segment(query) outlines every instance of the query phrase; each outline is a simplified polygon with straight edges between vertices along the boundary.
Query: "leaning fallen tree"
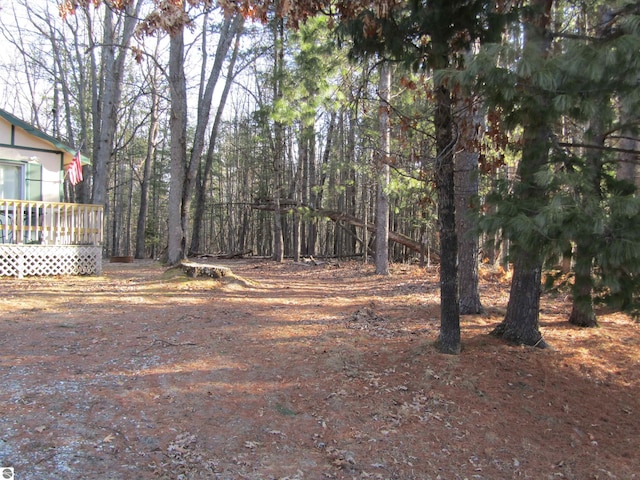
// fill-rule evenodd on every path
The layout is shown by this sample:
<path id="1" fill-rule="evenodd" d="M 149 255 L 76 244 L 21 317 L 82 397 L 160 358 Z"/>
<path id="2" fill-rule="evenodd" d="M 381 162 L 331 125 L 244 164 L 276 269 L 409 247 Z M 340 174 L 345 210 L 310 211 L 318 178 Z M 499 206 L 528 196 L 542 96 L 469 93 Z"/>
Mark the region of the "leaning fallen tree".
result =
<path id="1" fill-rule="evenodd" d="M 318 216 L 328 218 L 337 223 L 342 222 L 361 228 L 366 228 L 371 233 L 376 233 L 376 228 L 375 223 L 367 223 L 352 215 L 343 212 L 321 209 L 317 210 L 311 212 Z M 390 230 L 389 233 L 389 240 L 404 246 L 418 253 L 427 253 L 428 246 L 407 236 Z"/>
<path id="2" fill-rule="evenodd" d="M 344 212 L 325 209 L 313 209 L 304 205 L 305 214 L 309 214 L 316 217 L 327 218 L 337 223 L 342 222 L 356 227 L 365 228 L 371 233 L 376 234 L 376 228 L 375 223 L 366 222 L 350 214 Z M 422 254 L 426 254 L 429 249 L 428 245 L 422 243 L 402 234 L 389 230 L 389 240 L 404 246 L 415 252 Z M 261 210 L 274 210 L 273 204 L 268 203 L 252 204 L 253 208 Z M 299 206 L 292 206 L 293 202 L 289 202 L 285 200 L 281 200 L 281 207 L 288 208 L 292 211 Z M 434 251 L 429 253 L 433 255 Z"/>

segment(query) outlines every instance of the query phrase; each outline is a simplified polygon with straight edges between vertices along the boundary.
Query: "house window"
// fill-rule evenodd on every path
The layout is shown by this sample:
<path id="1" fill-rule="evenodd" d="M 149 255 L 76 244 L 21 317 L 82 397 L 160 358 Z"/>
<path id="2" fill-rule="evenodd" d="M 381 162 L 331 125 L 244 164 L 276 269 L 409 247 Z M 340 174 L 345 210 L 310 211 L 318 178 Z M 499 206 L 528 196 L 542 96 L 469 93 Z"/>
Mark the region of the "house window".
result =
<path id="1" fill-rule="evenodd" d="M 38 201 L 42 200 L 42 166 L 38 163 L 29 163 L 5 161 L 0 160 L 0 199 L 8 199 Z"/>
<path id="2" fill-rule="evenodd" d="M 25 165 L 25 199 L 32 201 L 42 201 L 42 167 L 40 163 L 30 162 Z"/>
<path id="3" fill-rule="evenodd" d="M 24 186 L 24 164 L 22 163 L 4 162 L 0 161 L 0 198 L 5 199 L 11 199 L 22 200 L 24 193 L 23 184 Z"/>

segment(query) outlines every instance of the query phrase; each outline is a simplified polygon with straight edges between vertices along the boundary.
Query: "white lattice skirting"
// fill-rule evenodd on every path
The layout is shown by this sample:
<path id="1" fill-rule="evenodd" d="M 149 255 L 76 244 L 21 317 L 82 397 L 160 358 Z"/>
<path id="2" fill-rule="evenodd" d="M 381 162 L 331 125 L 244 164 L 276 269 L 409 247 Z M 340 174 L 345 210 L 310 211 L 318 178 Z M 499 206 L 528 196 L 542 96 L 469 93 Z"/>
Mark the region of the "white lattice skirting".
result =
<path id="1" fill-rule="evenodd" d="M 74 275 L 102 275 L 102 247 L 91 245 L 68 245 L 64 246 L 48 245 L 0 245 L 0 276 L 12 276 L 21 278 L 27 276 Z"/>

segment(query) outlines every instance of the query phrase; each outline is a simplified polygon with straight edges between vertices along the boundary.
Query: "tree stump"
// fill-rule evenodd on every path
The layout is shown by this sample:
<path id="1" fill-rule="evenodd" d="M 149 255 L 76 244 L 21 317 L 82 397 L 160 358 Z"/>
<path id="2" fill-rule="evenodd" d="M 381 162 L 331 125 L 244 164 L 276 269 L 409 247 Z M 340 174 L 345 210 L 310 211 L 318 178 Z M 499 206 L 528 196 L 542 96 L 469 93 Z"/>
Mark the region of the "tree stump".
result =
<path id="1" fill-rule="evenodd" d="M 185 272 L 188 277 L 193 278 L 203 277 L 218 278 L 231 275 L 232 273 L 228 267 L 204 264 L 193 262 L 181 262 L 181 269 Z"/>

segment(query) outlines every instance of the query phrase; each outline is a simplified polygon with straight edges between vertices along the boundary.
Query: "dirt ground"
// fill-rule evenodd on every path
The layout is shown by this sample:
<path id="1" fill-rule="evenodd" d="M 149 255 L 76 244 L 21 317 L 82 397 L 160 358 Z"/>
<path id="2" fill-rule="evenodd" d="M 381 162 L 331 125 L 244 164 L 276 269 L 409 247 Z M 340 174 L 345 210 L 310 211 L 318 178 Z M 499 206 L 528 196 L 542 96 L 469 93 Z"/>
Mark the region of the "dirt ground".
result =
<path id="1" fill-rule="evenodd" d="M 600 329 L 581 330 L 566 324 L 569 307 L 566 297 L 544 295 L 541 322 L 544 337 L 554 348 L 542 350 L 505 344 L 487 335 L 505 314 L 509 283 L 502 275 L 483 272 L 482 297 L 487 314 L 463 317 L 463 353 L 457 357 L 439 354 L 433 347 L 439 327 L 437 270 L 395 265 L 389 277 L 374 276 L 373 267 L 347 262 L 305 265 L 257 260 L 224 261 L 241 279 L 187 279 L 150 261 L 104 265 L 103 277 L 0 279 L 0 466 L 14 467 L 16 479 L 275 479 L 640 479 L 640 325 L 620 314 L 600 315 Z"/>

